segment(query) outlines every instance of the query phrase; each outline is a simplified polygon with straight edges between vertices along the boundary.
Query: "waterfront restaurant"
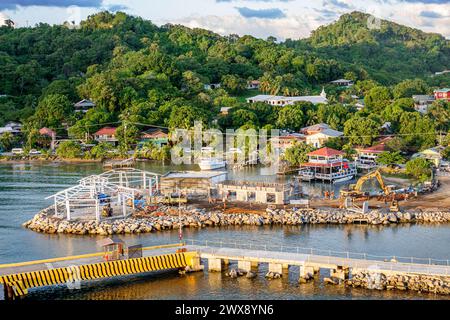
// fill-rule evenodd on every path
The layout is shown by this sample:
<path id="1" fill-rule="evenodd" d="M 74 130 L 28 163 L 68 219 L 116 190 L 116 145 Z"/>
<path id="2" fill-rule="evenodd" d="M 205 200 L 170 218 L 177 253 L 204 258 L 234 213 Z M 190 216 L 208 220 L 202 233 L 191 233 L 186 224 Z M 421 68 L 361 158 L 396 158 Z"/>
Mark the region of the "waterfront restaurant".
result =
<path id="1" fill-rule="evenodd" d="M 344 159 L 344 153 L 334 149 L 326 147 L 315 151 L 308 154 L 309 159 L 308 163 L 303 163 L 299 172 L 299 175 L 301 179 L 306 181 L 317 180 L 327 181 L 332 183 L 348 181 L 356 177 L 357 173 L 356 167 L 346 159 Z"/>

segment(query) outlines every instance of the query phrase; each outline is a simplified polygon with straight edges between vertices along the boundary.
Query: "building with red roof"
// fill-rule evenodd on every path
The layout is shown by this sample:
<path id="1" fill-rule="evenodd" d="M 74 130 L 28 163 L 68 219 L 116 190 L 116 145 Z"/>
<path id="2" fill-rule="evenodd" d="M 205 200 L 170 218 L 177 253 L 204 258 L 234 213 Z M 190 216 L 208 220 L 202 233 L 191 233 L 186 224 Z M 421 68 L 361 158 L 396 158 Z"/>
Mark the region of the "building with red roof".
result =
<path id="1" fill-rule="evenodd" d="M 52 138 L 56 137 L 56 132 L 46 127 L 39 129 L 39 134 L 44 136 L 48 136 Z"/>
<path id="2" fill-rule="evenodd" d="M 388 137 L 381 140 L 375 145 L 370 147 L 364 148 L 357 148 L 358 155 L 357 162 L 357 166 L 358 168 L 370 170 L 378 166 L 376 161 L 379 155 L 384 152 L 388 151 L 388 147 L 385 144 L 393 138 Z"/>
<path id="3" fill-rule="evenodd" d="M 117 128 L 113 127 L 104 127 L 96 132 L 95 134 L 94 132 L 94 139 L 99 142 L 107 142 L 116 145 L 118 142 L 116 135 Z"/>
<path id="4" fill-rule="evenodd" d="M 309 153 L 308 155 L 309 161 L 301 165 L 302 168 L 299 173 L 301 179 L 309 181 L 312 180 L 317 180 L 328 181 L 333 183 L 347 181 L 353 179 L 357 173 L 356 168 L 348 160 L 344 158 L 345 153 L 341 151 L 326 147 Z"/>

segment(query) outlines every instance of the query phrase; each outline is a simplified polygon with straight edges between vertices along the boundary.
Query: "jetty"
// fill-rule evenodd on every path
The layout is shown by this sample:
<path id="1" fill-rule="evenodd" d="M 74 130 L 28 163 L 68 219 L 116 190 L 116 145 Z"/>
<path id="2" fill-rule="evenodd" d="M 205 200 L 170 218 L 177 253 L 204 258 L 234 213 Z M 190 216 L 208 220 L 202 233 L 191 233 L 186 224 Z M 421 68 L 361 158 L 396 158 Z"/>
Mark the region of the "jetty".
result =
<path id="1" fill-rule="evenodd" d="M 134 167 L 135 163 L 135 159 L 133 158 L 128 158 L 130 159 L 120 160 L 110 160 L 106 161 L 103 163 L 103 167 L 106 169 L 128 168 L 130 168 Z"/>
<path id="2" fill-rule="evenodd" d="M 294 269 L 298 270 L 300 284 L 312 279 L 323 270 L 328 270 L 331 277 L 323 279 L 328 283 L 336 285 L 340 284 L 371 289 L 389 289 L 412 290 L 442 294 L 450 294 L 450 260 L 442 260 L 407 257 L 382 257 L 363 253 L 341 252 L 319 249 L 295 247 L 271 244 L 200 240 L 187 240 L 183 243 L 141 248 L 137 256 L 135 251 L 128 250 L 128 254 L 115 256 L 108 252 L 0 265 L 0 282 L 3 286 L 6 300 L 19 299 L 28 293 L 28 289 L 63 284 L 67 285 L 97 279 L 105 279 L 121 276 L 146 273 L 154 271 L 178 269 L 184 272 L 202 271 L 206 269 L 210 272 L 221 272 L 230 266 L 231 262 L 237 263 L 238 270 L 235 274 L 250 274 L 262 265 L 267 265 L 268 272 L 266 276 L 272 279 L 281 278 Z M 115 257 L 111 261 L 104 257 Z M 178 248 L 174 254 L 174 248 Z"/>

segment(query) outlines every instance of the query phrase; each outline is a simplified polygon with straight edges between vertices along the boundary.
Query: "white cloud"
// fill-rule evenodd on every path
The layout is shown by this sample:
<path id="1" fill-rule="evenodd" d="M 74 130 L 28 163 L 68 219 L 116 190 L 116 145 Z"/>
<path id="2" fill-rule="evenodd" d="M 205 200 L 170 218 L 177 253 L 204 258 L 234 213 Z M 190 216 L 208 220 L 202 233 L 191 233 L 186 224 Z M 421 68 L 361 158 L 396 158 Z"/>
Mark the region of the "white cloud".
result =
<path id="1" fill-rule="evenodd" d="M 220 16 L 214 15 L 203 16 L 195 15 L 173 21 L 173 23 L 178 23 L 193 28 L 203 28 L 208 29 L 223 35 L 236 34 L 241 35 L 245 35 L 249 34 L 261 38 L 266 38 L 269 36 L 276 36 L 279 40 L 289 38 L 296 39 L 310 36 L 310 31 L 318 27 L 321 24 L 310 15 L 306 14 L 304 15 L 288 15 L 283 18 L 270 20 L 266 19 L 252 18 L 246 18 L 241 16 L 235 15 Z"/>
<path id="2" fill-rule="evenodd" d="M 0 12 L 0 26 L 2 26 L 6 25 L 5 22 L 5 20 L 11 19 L 5 14 L 6 13 Z"/>

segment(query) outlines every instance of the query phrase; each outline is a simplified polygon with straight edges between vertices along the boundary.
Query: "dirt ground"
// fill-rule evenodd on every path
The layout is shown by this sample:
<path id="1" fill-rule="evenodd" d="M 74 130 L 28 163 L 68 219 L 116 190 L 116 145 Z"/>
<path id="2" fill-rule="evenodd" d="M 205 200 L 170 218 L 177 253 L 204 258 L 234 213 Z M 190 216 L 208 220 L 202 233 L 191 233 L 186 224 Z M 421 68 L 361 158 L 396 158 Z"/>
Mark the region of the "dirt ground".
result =
<path id="1" fill-rule="evenodd" d="M 432 193 L 419 196 L 399 203 L 401 209 L 449 209 L 450 207 L 450 177 L 439 177 L 440 185 L 439 189 Z M 233 203 L 230 202 L 226 204 L 226 213 L 234 213 L 237 208 L 241 213 L 243 209 L 247 212 L 252 213 L 266 211 L 267 205 L 259 204 L 251 204 L 247 202 Z M 311 208 L 339 208 L 340 204 L 340 199 L 328 200 L 318 198 L 311 200 Z M 196 206 L 210 210 L 222 210 L 225 208 L 221 200 L 214 204 L 210 204 L 206 201 L 202 202 L 196 202 Z M 370 208 L 388 208 L 390 205 L 383 202 L 376 199 L 371 199 L 369 203 Z M 293 207 L 288 205 L 286 208 Z M 281 208 L 284 206 L 276 206 Z M 395 181 L 398 183 L 401 181 Z"/>

